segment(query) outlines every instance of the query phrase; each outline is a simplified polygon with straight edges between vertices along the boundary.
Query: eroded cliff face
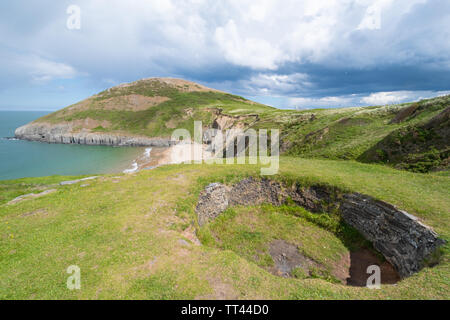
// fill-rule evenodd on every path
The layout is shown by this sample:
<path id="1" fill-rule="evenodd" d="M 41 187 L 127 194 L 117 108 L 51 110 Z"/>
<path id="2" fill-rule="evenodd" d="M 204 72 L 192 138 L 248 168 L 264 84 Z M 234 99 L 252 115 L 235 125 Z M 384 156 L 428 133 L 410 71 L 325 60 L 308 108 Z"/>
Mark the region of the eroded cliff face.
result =
<path id="1" fill-rule="evenodd" d="M 218 183 L 211 184 L 201 193 L 196 209 L 199 225 L 203 225 L 214 219 L 229 207 L 240 205 L 256 205 L 268 203 L 278 206 L 286 202 L 289 198 L 297 204 L 312 212 L 336 212 L 340 214 L 346 223 L 358 230 L 395 268 L 401 277 L 407 277 L 421 270 L 445 241 L 439 238 L 437 234 L 429 227 L 423 224 L 414 216 L 390 204 L 359 193 L 340 193 L 338 190 L 320 186 L 304 187 L 297 185 L 287 187 L 275 181 L 248 178 L 232 186 L 228 186 Z"/>
<path id="2" fill-rule="evenodd" d="M 57 124 L 41 123 L 31 123 L 16 129 L 15 134 L 16 137 L 23 140 L 35 141 L 51 143 L 74 144 L 94 145 L 115 146 L 143 146 L 164 147 L 168 147 L 176 143 L 169 139 L 157 138 L 152 138 L 110 133 L 96 133 L 84 128 L 78 131 L 76 129 L 72 123 Z"/>
<path id="3" fill-rule="evenodd" d="M 215 118 L 212 125 L 212 129 L 224 130 L 235 129 L 239 129 L 244 130 L 249 127 L 250 127 L 258 121 L 259 121 L 259 116 L 255 114 L 251 114 L 243 116 L 236 116 L 224 114 L 222 109 L 218 108 L 206 109 L 213 113 Z"/>

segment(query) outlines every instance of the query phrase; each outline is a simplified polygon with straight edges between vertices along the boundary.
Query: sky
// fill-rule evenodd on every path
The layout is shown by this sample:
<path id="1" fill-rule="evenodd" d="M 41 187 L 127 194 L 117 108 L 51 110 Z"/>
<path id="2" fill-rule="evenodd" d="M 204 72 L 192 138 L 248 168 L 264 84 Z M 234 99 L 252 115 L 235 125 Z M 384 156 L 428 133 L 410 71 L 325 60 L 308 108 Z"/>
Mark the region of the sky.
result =
<path id="1" fill-rule="evenodd" d="M 148 77 L 172 77 L 186 79 L 277 107 L 298 109 L 380 105 L 402 103 L 450 93 L 450 0 L 169 0 L 16 0 L 0 2 L 0 110 L 56 110 L 77 102 L 112 86 Z"/>

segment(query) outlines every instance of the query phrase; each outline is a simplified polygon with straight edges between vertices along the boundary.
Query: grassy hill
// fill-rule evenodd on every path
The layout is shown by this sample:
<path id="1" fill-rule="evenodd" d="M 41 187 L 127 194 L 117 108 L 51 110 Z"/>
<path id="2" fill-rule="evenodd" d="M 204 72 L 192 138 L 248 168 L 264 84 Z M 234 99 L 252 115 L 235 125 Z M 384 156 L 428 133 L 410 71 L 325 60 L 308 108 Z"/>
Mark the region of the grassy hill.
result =
<path id="1" fill-rule="evenodd" d="M 204 126 L 211 126 L 217 115 L 217 110 L 236 117 L 242 115 L 259 115 L 270 112 L 273 108 L 247 100 L 241 97 L 205 87 L 195 83 L 179 79 L 159 78 L 151 78 L 117 86 L 109 89 L 80 102 L 34 121 L 36 122 L 56 124 L 61 123 L 71 123 L 74 132 L 84 129 L 91 132 L 112 133 L 118 133 L 151 137 L 170 137 L 175 128 L 183 128 L 193 131 L 193 121 L 203 121 Z M 248 125 L 254 121 L 254 117 L 240 119 L 244 124 Z"/>
<path id="2" fill-rule="evenodd" d="M 214 299 L 218 298 L 239 299 L 449 299 L 448 280 L 450 276 L 448 244 L 444 247 L 440 263 L 394 285 L 383 285 L 381 290 L 347 286 L 324 274 L 311 275 L 297 274 L 295 278 L 284 278 L 267 271 L 273 263 L 267 253 L 271 242 L 275 239 L 295 243 L 312 259 L 326 268 L 333 269 L 351 249 L 333 226 L 334 221 L 321 214 L 311 215 L 302 208 L 261 206 L 239 207 L 227 211 L 219 220 L 199 228 L 194 210 L 200 191 L 211 182 L 232 183 L 248 176 L 258 176 L 259 166 L 235 165 L 231 171 L 228 165 L 172 165 L 130 175 L 107 175 L 82 183 L 61 186 L 57 183 L 74 177 L 31 178 L 1 182 L 0 229 L 0 299 L 117 299 Z M 361 192 L 391 203 L 416 215 L 448 241 L 450 237 L 448 190 L 450 186 L 448 177 L 433 173 L 422 174 L 396 170 L 380 165 L 363 164 L 354 161 L 314 160 L 282 157 L 280 165 L 280 174 L 273 178 L 300 182 L 304 184 L 319 183 L 338 187 L 344 190 Z M 70 291 L 66 288 L 67 268 L 70 264 L 81 267 L 81 290 Z M 5 204 L 17 195 L 56 188 L 54 193 L 10 205 Z"/>

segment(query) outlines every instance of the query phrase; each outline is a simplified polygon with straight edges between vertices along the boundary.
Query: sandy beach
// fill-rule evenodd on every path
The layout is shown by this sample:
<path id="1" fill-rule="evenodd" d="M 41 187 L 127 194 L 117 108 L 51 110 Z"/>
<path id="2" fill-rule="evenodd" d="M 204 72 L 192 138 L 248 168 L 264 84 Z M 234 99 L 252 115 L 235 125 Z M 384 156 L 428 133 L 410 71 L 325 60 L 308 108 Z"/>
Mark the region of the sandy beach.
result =
<path id="1" fill-rule="evenodd" d="M 171 147 L 152 147 L 146 148 L 144 152 L 136 159 L 133 162 L 130 167 L 123 171 L 123 173 L 133 173 L 142 170 L 149 170 L 163 165 L 183 163 L 194 159 L 194 146 L 189 144 L 179 144 Z M 207 150 L 207 145 L 196 145 L 196 147 L 202 150 L 202 160 L 210 159 L 213 157 L 212 153 Z"/>

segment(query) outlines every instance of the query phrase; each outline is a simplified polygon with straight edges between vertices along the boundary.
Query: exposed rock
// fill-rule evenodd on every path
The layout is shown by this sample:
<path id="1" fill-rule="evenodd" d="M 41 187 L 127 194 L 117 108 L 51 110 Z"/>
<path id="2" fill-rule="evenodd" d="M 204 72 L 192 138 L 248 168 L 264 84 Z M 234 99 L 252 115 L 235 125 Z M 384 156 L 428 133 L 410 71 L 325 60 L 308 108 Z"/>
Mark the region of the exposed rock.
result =
<path id="1" fill-rule="evenodd" d="M 62 124 L 36 123 L 30 123 L 15 130 L 15 136 L 20 139 L 32 141 L 37 141 L 51 143 L 73 144 L 94 145 L 117 146 L 143 146 L 168 147 L 175 144 L 175 142 L 168 139 L 158 138 L 152 138 L 136 136 L 130 136 L 118 134 L 83 132 L 74 132 L 73 124 L 68 123 Z"/>
<path id="2" fill-rule="evenodd" d="M 27 200 L 41 197 L 52 193 L 58 191 L 55 189 L 49 189 L 37 194 L 33 193 L 22 195 L 8 202 L 7 204 L 10 205 L 18 203 L 24 200 Z"/>
<path id="3" fill-rule="evenodd" d="M 89 177 L 81 179 L 60 182 L 60 185 L 72 185 L 80 182 L 85 181 L 96 179 L 99 177 L 95 176 L 93 177 Z"/>
<path id="4" fill-rule="evenodd" d="M 228 188 L 220 183 L 214 183 L 207 186 L 200 196 L 199 201 L 195 210 L 199 213 L 198 217 L 198 221 L 199 225 L 203 225 L 209 221 L 215 218 L 228 208 L 229 202 Z"/>
<path id="5" fill-rule="evenodd" d="M 230 206 L 234 206 L 241 205 L 245 206 L 250 205 L 257 205 L 265 203 L 269 203 L 278 206 L 282 205 L 289 197 L 297 204 L 313 212 L 322 212 L 331 206 L 325 204 L 331 198 L 331 194 L 325 188 L 318 186 L 303 188 L 299 187 L 289 188 L 285 188 L 278 182 L 266 179 L 258 180 L 250 177 L 241 181 L 230 188 L 219 183 L 214 183 L 210 185 L 201 193 L 199 202 L 196 211 L 198 214 L 200 226 L 209 220 L 213 219 Z M 213 213 L 209 212 L 213 209 Z"/>
<path id="6" fill-rule="evenodd" d="M 190 243 L 183 239 L 179 239 L 178 242 L 180 245 L 185 246 L 190 246 Z"/>
<path id="7" fill-rule="evenodd" d="M 250 178 L 245 179 L 233 186 L 229 192 L 228 196 L 229 198 L 229 203 L 231 206 L 238 205 L 256 205 L 264 203 L 270 203 L 276 205 L 281 205 L 286 199 L 286 195 L 282 191 L 281 185 L 277 182 L 265 179 L 260 181 Z"/>
<path id="8" fill-rule="evenodd" d="M 253 124 L 259 120 L 259 116 L 256 114 L 251 114 L 239 116 L 235 116 L 231 115 L 223 114 L 223 110 L 219 108 L 209 108 L 205 110 L 212 112 L 214 114 L 215 118 L 213 122 L 212 128 L 220 130 L 235 129 L 242 129 Z"/>
<path id="9" fill-rule="evenodd" d="M 396 269 L 403 278 L 419 271 L 423 266 L 423 261 L 433 253 L 440 246 L 444 244 L 443 240 L 439 239 L 437 234 L 431 228 L 420 223 L 417 218 L 404 211 L 398 209 L 392 205 L 361 194 L 356 193 L 354 194 L 345 194 L 340 208 L 340 212 L 346 222 L 357 230 L 368 240 L 372 242 L 374 246 Z"/>
<path id="10" fill-rule="evenodd" d="M 424 225 L 415 217 L 399 209 L 392 205 L 358 193 L 342 194 L 336 189 L 320 186 L 287 188 L 278 182 L 265 179 L 259 180 L 247 178 L 231 187 L 218 183 L 211 184 L 201 193 L 196 210 L 200 226 L 217 217 L 230 206 L 243 205 L 256 205 L 264 203 L 269 203 L 278 206 L 286 202 L 289 197 L 299 205 L 313 212 L 335 212 L 340 214 L 346 222 L 360 232 L 395 268 L 401 277 L 408 277 L 423 268 L 426 260 L 431 257 L 438 248 L 445 243 L 430 227 Z"/>
<path id="11" fill-rule="evenodd" d="M 288 194 L 295 203 L 314 213 L 323 212 L 329 212 L 336 208 L 337 208 L 337 203 L 331 200 L 334 196 L 333 192 L 324 187 L 319 186 L 303 187 L 299 186 L 295 186 L 293 189 L 289 190 Z"/>

